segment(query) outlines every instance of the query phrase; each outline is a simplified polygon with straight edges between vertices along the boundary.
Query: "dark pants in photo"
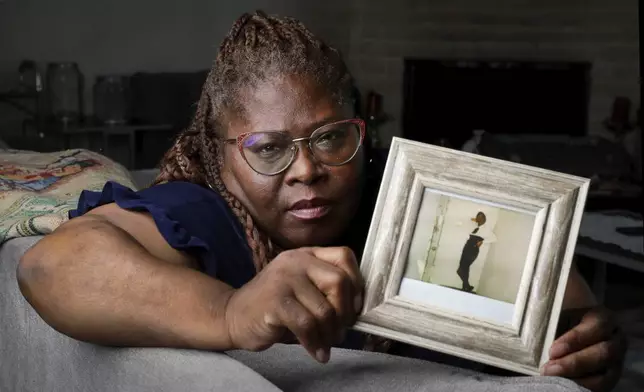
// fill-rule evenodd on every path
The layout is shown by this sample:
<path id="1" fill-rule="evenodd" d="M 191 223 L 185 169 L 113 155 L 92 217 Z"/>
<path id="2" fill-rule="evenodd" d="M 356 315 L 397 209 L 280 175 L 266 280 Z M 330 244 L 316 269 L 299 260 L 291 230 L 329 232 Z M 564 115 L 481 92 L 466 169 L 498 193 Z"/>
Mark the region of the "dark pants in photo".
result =
<path id="1" fill-rule="evenodd" d="M 479 246 L 476 246 L 478 242 L 484 239 L 480 237 L 475 235 L 470 235 L 469 239 L 464 245 L 458 268 L 457 273 L 463 282 L 463 290 L 467 291 L 471 291 L 473 288 L 469 282 L 470 267 L 479 255 Z"/>

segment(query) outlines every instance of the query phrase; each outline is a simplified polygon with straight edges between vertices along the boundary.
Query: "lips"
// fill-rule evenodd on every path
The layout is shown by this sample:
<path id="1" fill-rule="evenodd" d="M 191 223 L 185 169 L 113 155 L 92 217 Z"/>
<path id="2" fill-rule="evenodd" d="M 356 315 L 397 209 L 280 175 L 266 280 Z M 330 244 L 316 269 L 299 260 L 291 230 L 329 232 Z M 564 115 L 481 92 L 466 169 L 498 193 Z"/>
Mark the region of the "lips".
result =
<path id="1" fill-rule="evenodd" d="M 288 212 L 295 217 L 302 220 L 309 220 L 322 218 L 330 212 L 331 208 L 331 202 L 328 200 L 320 198 L 316 198 L 308 200 L 301 200 L 295 203 L 289 208 Z"/>

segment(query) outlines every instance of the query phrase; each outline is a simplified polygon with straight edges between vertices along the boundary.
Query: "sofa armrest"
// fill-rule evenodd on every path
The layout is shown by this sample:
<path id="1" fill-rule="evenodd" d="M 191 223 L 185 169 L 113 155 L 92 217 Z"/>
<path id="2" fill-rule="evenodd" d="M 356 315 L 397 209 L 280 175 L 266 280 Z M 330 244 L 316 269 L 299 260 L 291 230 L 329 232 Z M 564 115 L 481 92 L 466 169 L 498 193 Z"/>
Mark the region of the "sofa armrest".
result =
<path id="1" fill-rule="evenodd" d="M 18 288 L 15 273 L 19 259 L 40 237 L 12 239 L 0 247 L 0 391 L 12 392 L 17 391 L 115 391 L 148 390 L 157 392 L 174 391 L 279 391 L 279 389 L 251 369 L 224 354 L 190 350 L 135 348 L 124 349 L 103 347 L 77 341 L 57 332 L 47 325 L 24 299 Z"/>
<path id="2" fill-rule="evenodd" d="M 469 370 L 422 360 L 399 357 L 377 353 L 339 349 L 332 349 L 330 362 L 323 365 L 313 360 L 300 345 L 276 345 L 260 354 L 243 351 L 230 351 L 229 355 L 258 372 L 279 388 L 289 391 L 321 392 L 325 391 L 342 392 L 364 392 L 423 391 L 442 392 L 465 391 L 472 392 L 579 392 L 587 391 L 570 380 L 553 377 L 514 377 L 494 376 Z"/>
<path id="3" fill-rule="evenodd" d="M 32 237 L 11 240 L 0 248 L 0 379 L 0 391 L 53 391 L 88 390 L 95 391 L 148 390 L 157 392 L 174 391 L 277 391 L 281 390 L 350 392 L 371 391 L 464 391 L 537 392 L 544 391 L 575 392 L 584 390 L 572 382 L 564 379 L 547 377 L 497 377 L 424 361 L 366 352 L 334 349 L 331 361 L 324 366 L 313 361 L 301 347 L 296 345 L 277 345 L 262 353 L 235 351 L 225 354 L 188 350 L 133 348 L 122 349 L 102 347 L 77 341 L 59 333 L 44 323 L 19 292 L 15 276 L 16 267 L 22 254 L 40 238 Z"/>

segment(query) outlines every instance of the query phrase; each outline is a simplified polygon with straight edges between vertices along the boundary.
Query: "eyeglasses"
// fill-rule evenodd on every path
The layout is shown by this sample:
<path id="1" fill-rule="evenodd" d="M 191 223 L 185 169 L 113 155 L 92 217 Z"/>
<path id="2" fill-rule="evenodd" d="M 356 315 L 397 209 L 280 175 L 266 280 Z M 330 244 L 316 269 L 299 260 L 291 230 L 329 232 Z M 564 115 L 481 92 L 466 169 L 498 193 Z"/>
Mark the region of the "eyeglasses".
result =
<path id="1" fill-rule="evenodd" d="M 351 161 L 358 151 L 364 140 L 365 134 L 365 125 L 362 119 L 348 119 L 327 124 L 317 129 L 308 137 L 292 139 L 288 133 L 282 131 L 264 132 L 252 132 L 241 134 L 237 138 L 223 140 L 227 143 L 236 143 L 242 156 L 251 168 L 259 174 L 268 175 L 276 175 L 286 170 L 294 160 L 298 151 L 297 142 L 308 141 L 308 147 L 315 159 L 328 166 L 338 166 L 343 165 Z"/>

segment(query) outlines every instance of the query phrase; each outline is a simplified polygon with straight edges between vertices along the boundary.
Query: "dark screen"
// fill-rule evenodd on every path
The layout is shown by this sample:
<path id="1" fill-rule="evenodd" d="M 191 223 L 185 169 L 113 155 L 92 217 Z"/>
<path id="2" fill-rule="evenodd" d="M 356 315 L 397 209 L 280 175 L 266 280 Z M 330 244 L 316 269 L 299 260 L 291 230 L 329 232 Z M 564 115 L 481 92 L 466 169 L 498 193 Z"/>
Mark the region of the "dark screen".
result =
<path id="1" fill-rule="evenodd" d="M 480 129 L 497 134 L 558 134 L 582 136 L 587 132 L 588 79 L 590 63 L 560 63 L 497 61 L 457 61 L 413 60 L 407 59 L 405 63 L 404 137 L 430 143 L 445 137 L 457 148 L 472 135 L 472 130 Z"/>

